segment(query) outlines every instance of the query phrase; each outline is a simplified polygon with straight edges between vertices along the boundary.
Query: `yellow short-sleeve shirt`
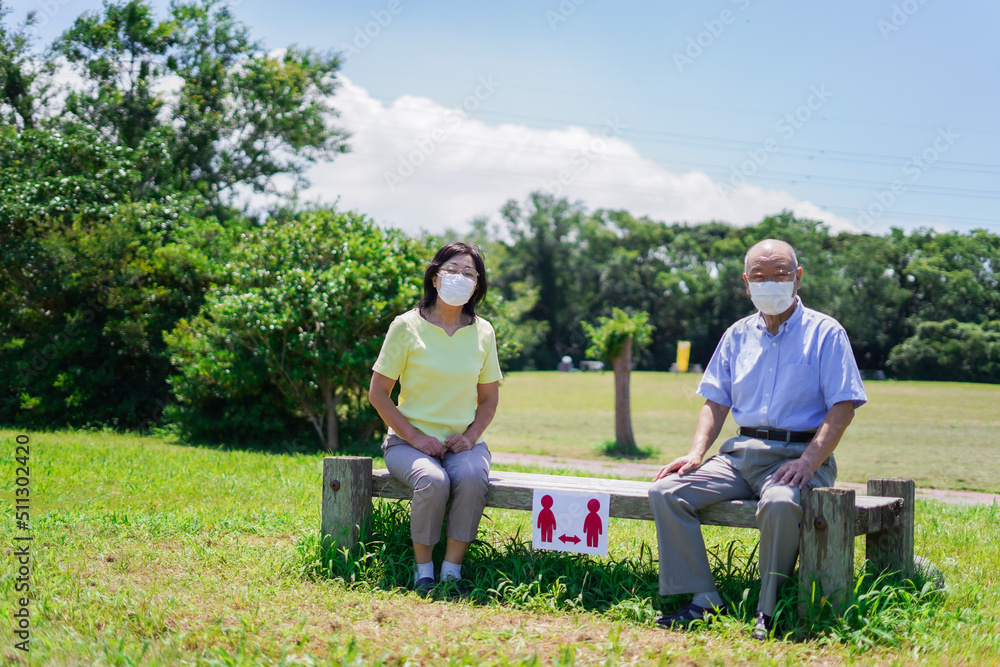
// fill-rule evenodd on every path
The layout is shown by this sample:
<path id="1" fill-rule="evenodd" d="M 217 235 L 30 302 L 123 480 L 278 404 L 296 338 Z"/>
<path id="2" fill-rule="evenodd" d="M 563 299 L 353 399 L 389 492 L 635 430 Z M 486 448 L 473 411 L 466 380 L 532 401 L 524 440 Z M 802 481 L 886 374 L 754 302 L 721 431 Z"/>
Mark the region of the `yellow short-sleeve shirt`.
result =
<path id="1" fill-rule="evenodd" d="M 499 381 L 502 376 L 498 361 L 495 333 L 491 323 L 477 316 L 472 324 L 461 328 L 449 337 L 443 329 L 427 321 L 414 309 L 395 318 L 390 326 L 373 370 L 400 383 L 398 408 L 411 424 L 424 433 L 443 441 L 450 435 L 463 433 L 475 418 L 478 400 L 477 385 Z"/>

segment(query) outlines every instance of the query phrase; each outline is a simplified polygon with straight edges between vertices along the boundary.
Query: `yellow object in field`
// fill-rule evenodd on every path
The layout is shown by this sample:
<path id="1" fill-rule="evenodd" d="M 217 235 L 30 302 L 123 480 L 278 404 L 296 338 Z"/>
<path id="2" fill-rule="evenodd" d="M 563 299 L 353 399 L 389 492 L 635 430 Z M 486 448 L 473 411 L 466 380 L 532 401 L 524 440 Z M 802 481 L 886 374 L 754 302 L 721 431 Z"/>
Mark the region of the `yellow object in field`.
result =
<path id="1" fill-rule="evenodd" d="M 676 361 L 678 370 L 680 372 L 687 372 L 688 370 L 690 355 L 690 349 L 691 345 L 690 341 L 678 341 L 677 353 L 677 357 Z"/>

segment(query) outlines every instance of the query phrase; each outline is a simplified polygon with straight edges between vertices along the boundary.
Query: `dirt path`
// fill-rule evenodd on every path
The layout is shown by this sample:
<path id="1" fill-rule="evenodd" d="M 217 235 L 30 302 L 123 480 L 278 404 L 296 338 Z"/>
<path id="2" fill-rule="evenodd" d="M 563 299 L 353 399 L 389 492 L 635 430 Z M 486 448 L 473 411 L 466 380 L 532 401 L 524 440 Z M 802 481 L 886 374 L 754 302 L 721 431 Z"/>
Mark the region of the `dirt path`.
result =
<path id="1" fill-rule="evenodd" d="M 594 474 L 627 478 L 652 478 L 662 465 L 627 462 L 607 462 L 538 455 L 503 452 L 492 452 L 492 460 L 495 464 L 518 465 L 532 465 L 545 468 L 584 471 Z M 981 505 L 1000 504 L 1000 495 L 974 492 L 917 488 L 915 496 L 920 500 L 936 500 L 952 504 Z M 862 491 L 866 490 L 866 484 L 838 482 L 837 487 L 851 488 Z"/>

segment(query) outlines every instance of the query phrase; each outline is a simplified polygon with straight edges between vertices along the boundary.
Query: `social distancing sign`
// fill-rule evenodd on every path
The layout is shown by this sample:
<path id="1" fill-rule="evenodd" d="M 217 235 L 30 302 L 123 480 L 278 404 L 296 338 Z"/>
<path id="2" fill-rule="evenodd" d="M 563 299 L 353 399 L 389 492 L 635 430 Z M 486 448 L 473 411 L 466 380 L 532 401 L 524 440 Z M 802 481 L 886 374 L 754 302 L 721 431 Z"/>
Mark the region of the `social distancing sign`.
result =
<path id="1" fill-rule="evenodd" d="M 533 519 L 532 544 L 533 548 L 607 556 L 610 494 L 546 490 L 535 489 L 533 496 Z"/>

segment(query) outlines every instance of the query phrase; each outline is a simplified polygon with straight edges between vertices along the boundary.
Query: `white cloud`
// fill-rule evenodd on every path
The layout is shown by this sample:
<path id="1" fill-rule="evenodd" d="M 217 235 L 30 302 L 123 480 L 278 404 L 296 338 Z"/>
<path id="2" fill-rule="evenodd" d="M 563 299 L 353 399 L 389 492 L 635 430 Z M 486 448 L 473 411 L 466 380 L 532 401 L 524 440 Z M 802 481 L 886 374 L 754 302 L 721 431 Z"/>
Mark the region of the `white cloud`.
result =
<path id="1" fill-rule="evenodd" d="M 747 225 L 788 208 L 798 216 L 824 221 L 834 230 L 856 229 L 853 224 L 807 201 L 801 201 L 786 193 L 746 185 L 726 195 L 707 175 L 699 171 L 676 174 L 645 158 L 619 135 L 628 129 L 616 118 L 608 118 L 605 127 L 597 131 L 571 126 L 556 130 L 533 129 L 522 125 L 485 123 L 475 118 L 475 110 L 496 87 L 486 78 L 458 108 L 448 108 L 426 98 L 402 96 L 387 106 L 344 77 L 333 104 L 342 114 L 337 123 L 352 132 L 351 153 L 312 167 L 308 173 L 312 186 L 302 194 L 306 199 L 333 203 L 339 196 L 339 208 L 366 212 L 381 224 L 411 231 L 465 230 L 476 215 L 494 217 L 507 199 L 523 201 L 531 191 L 541 190 L 582 202 L 591 210 L 598 208 L 624 209 L 635 215 L 669 222 L 684 221 L 694 223 L 716 220 Z"/>

